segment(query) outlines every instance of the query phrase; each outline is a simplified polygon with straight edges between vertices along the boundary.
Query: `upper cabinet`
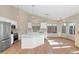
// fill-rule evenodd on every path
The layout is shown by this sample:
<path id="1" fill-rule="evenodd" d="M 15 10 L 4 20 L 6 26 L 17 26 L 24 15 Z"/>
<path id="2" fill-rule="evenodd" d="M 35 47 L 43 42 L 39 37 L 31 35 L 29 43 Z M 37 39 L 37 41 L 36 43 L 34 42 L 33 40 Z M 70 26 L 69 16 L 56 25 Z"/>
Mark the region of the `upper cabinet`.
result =
<path id="1" fill-rule="evenodd" d="M 47 28 L 47 23 L 44 22 L 40 23 L 34 23 L 28 22 L 28 27 L 27 31 L 30 32 L 44 32 Z"/>
<path id="2" fill-rule="evenodd" d="M 32 23 L 29 22 L 28 24 L 28 28 L 32 28 Z"/>
<path id="3" fill-rule="evenodd" d="M 40 26 L 41 29 L 47 29 L 47 23 L 41 23 Z"/>
<path id="4" fill-rule="evenodd" d="M 3 34 L 3 25 L 1 21 L 0 23 L 0 42 L 2 40 Z"/>

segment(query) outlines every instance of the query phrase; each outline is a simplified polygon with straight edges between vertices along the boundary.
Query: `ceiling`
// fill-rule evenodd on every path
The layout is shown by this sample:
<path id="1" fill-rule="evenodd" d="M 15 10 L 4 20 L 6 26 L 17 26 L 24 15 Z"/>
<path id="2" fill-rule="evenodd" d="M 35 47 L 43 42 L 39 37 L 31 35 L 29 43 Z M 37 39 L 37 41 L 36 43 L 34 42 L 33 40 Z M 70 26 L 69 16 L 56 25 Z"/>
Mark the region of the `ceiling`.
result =
<path id="1" fill-rule="evenodd" d="M 18 7 L 28 12 L 35 14 L 35 15 L 47 17 L 51 19 L 58 20 L 63 19 L 63 18 L 71 16 L 79 13 L 79 6 L 77 5 L 19 5 Z"/>

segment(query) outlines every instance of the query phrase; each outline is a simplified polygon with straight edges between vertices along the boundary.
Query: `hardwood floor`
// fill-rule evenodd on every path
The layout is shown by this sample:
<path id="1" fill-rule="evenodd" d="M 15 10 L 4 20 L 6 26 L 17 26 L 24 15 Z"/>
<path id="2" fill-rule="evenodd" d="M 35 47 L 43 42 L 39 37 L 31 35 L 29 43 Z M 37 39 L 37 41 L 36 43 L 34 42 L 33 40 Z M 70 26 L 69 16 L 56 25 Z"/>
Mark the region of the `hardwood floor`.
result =
<path id="1" fill-rule="evenodd" d="M 63 38 L 48 38 L 48 40 L 45 40 L 45 44 L 40 46 L 33 49 L 21 49 L 20 45 L 21 47 L 21 43 L 22 42 L 18 41 L 9 48 L 7 49 L 3 52 L 1 53 L 4 54 L 72 54 L 77 53 L 75 54 L 79 53 L 79 48 L 76 48 L 74 44 L 75 42 L 74 41 Z"/>
<path id="2" fill-rule="evenodd" d="M 20 41 L 16 41 L 15 44 L 14 44 L 10 47 L 1 53 L 4 54 L 18 54 L 18 51 L 21 49 L 20 44 L 21 44 Z"/>

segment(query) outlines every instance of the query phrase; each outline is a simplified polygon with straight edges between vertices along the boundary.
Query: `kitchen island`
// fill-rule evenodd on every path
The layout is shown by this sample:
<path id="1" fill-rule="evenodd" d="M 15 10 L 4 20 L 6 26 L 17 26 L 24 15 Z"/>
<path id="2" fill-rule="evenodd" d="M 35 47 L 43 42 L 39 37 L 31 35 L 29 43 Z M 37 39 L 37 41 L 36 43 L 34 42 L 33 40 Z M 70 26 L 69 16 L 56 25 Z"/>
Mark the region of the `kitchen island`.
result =
<path id="1" fill-rule="evenodd" d="M 22 34 L 21 37 L 21 48 L 24 49 L 31 49 L 39 46 L 43 44 L 44 44 L 44 34 L 43 33 L 35 32 L 30 32 L 32 33 Z"/>

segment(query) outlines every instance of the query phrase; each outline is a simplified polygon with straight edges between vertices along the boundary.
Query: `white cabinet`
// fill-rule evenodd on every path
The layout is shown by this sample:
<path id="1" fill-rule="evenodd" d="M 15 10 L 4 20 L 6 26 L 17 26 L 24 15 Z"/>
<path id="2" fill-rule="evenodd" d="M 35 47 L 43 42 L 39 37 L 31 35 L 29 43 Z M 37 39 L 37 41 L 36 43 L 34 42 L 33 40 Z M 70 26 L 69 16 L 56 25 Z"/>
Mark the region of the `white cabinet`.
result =
<path id="1" fill-rule="evenodd" d="M 11 44 L 15 43 L 14 42 L 14 37 L 13 36 L 15 35 L 11 34 Z"/>
<path id="2" fill-rule="evenodd" d="M 43 29 L 47 29 L 47 23 L 41 23 L 41 27 L 39 28 Z"/>
<path id="3" fill-rule="evenodd" d="M 28 28 L 32 28 L 32 23 L 29 22 L 28 24 Z"/>
<path id="4" fill-rule="evenodd" d="M 28 25 L 27 32 L 32 32 L 33 31 L 32 28 L 32 23 L 29 22 Z"/>
<path id="5" fill-rule="evenodd" d="M 31 49 L 39 46 L 43 44 L 44 44 L 44 34 L 40 33 L 27 33 L 29 34 L 25 34 L 21 35 L 21 48 L 24 49 Z"/>

